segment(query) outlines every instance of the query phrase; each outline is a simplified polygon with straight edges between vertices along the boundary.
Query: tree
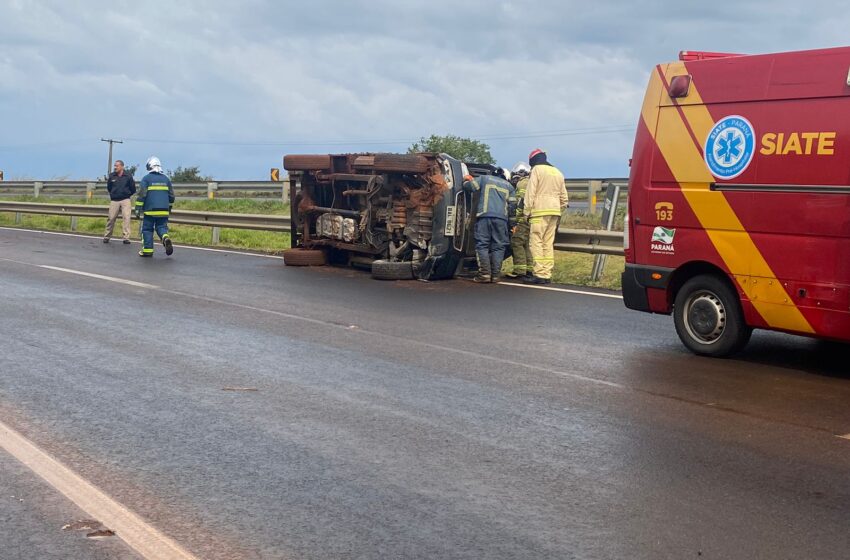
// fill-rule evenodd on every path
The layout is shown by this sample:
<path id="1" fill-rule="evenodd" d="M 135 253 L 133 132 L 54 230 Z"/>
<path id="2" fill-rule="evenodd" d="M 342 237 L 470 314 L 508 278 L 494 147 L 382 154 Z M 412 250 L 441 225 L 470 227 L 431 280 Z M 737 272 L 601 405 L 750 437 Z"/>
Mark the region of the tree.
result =
<path id="1" fill-rule="evenodd" d="M 174 171 L 168 170 L 167 174 L 173 183 L 209 182 L 214 179 L 210 176 L 201 175 L 199 166 L 192 166 L 184 168 L 182 166 L 178 166 Z"/>
<path id="2" fill-rule="evenodd" d="M 432 134 L 429 138 L 422 137 L 408 149 L 408 153 L 425 152 L 445 153 L 455 158 L 465 162 L 495 164 L 497 160 L 491 155 L 489 145 L 480 141 L 451 135 L 440 136 Z"/>
<path id="3" fill-rule="evenodd" d="M 138 165 L 137 164 L 135 165 L 127 166 L 125 169 L 125 173 L 132 177 L 136 175 L 135 174 L 138 169 Z"/>

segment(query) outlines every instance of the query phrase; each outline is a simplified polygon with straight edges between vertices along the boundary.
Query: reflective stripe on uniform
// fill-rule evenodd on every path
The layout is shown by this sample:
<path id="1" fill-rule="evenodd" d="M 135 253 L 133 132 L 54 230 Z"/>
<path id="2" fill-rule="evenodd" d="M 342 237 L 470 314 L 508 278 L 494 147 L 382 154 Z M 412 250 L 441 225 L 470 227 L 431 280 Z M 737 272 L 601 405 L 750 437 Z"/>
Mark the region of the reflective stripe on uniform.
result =
<path id="1" fill-rule="evenodd" d="M 509 190 L 505 188 L 492 184 L 486 184 L 484 191 L 484 200 L 482 205 L 484 213 L 489 212 L 489 195 L 491 190 L 496 190 L 504 194 L 506 199 L 505 208 L 505 213 L 507 216 L 507 200 L 509 197 Z"/>
<path id="2" fill-rule="evenodd" d="M 151 211 L 145 211 L 144 214 L 146 216 L 158 217 L 165 216 L 169 216 L 169 211 L 167 210 L 153 210 Z"/>
<path id="3" fill-rule="evenodd" d="M 148 187 L 149 192 L 150 191 L 166 191 L 170 188 L 166 185 L 152 185 Z"/>
<path id="4" fill-rule="evenodd" d="M 154 250 L 153 248 L 142 248 L 141 251 L 142 253 L 151 254 L 155 251 Z"/>
<path id="5" fill-rule="evenodd" d="M 555 209 L 554 208 L 550 209 L 546 209 L 534 210 L 530 213 L 532 217 L 548 216 L 560 216 L 561 212 L 560 208 Z"/>

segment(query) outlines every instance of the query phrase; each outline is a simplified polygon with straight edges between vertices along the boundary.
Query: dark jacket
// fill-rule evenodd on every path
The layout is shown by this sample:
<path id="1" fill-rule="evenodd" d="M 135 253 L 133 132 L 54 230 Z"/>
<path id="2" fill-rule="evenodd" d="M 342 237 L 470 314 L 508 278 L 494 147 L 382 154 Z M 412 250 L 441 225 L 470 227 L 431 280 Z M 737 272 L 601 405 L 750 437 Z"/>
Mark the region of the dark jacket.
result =
<path id="1" fill-rule="evenodd" d="M 488 175 L 483 175 L 472 181 L 466 181 L 463 185 L 463 189 L 468 192 L 480 192 L 476 212 L 476 217 L 499 218 L 507 221 L 514 213 L 516 209 L 515 189 L 509 182 L 499 177 Z"/>
<path id="2" fill-rule="evenodd" d="M 136 192 L 136 188 L 134 178 L 126 172 L 120 176 L 115 172 L 110 173 L 107 182 L 107 190 L 112 201 L 120 201 L 128 199 Z"/>
<path id="3" fill-rule="evenodd" d="M 169 178 L 165 174 L 154 172 L 150 172 L 141 180 L 139 193 L 136 202 L 136 208 L 140 210 L 145 216 L 162 217 L 167 217 L 170 212 L 170 208 L 175 199 L 172 184 Z"/>

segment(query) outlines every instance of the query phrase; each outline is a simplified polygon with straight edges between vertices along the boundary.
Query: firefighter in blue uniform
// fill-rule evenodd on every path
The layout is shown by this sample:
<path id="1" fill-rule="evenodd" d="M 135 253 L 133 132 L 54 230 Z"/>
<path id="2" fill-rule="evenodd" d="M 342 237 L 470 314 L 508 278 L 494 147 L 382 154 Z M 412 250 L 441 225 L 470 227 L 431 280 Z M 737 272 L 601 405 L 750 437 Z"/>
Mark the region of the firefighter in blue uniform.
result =
<path id="1" fill-rule="evenodd" d="M 474 238 L 479 272 L 472 280 L 480 283 L 495 282 L 499 279 L 506 249 L 510 243 L 509 222 L 514 216 L 516 206 L 515 189 L 505 178 L 492 175 L 484 175 L 477 178 L 467 175 L 463 187 L 465 191 L 479 193 L 474 230 Z"/>
<path id="2" fill-rule="evenodd" d="M 143 246 L 138 255 L 144 257 L 153 257 L 154 247 L 154 230 L 161 240 L 165 249 L 166 255 L 171 255 L 173 251 L 173 245 L 168 233 L 168 220 L 171 208 L 175 199 L 171 180 L 163 173 L 160 160 L 156 157 L 150 157 L 146 163 L 148 174 L 143 177 L 135 204 L 135 213 L 137 218 L 143 218 L 142 229 Z"/>

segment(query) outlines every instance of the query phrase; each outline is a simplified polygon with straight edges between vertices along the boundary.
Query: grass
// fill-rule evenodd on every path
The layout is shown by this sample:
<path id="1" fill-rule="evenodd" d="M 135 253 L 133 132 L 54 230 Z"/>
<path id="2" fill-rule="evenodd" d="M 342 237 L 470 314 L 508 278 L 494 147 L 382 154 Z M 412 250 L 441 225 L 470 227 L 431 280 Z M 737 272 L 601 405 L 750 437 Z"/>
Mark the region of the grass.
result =
<path id="1" fill-rule="evenodd" d="M 594 256 L 589 254 L 557 252 L 553 280 L 560 283 L 615 289 L 621 288 L 620 274 L 624 267 L 624 257 L 608 256 L 601 280 L 593 283 L 590 278 Z M 289 213 L 289 206 L 274 200 L 178 200 L 175 205 L 177 209 L 214 212 L 285 215 Z M 290 237 L 287 233 L 221 228 L 219 247 L 245 249 L 273 253 L 278 253 L 290 246 Z M 23 215 L 21 223 L 15 225 L 13 213 L 0 213 L 0 225 L 52 231 L 70 231 L 72 219 L 61 216 Z M 169 228 L 172 238 L 180 244 L 200 246 L 211 246 L 211 228 L 207 227 L 170 224 Z M 598 216 L 581 213 L 566 214 L 561 226 L 578 229 L 602 229 Z M 78 218 L 76 232 L 103 235 L 106 220 L 99 218 Z M 69 198 L 36 198 L 28 196 L 2 198 L 6 200 L 74 204 L 87 204 L 84 200 Z M 134 219 L 131 228 L 131 237 L 139 239 L 139 222 Z M 113 236 L 121 237 L 121 225 L 119 217 Z M 108 205 L 107 201 L 96 199 L 88 204 L 103 206 Z M 614 223 L 622 229 L 622 209 Z M 505 269 L 512 264 L 509 258 Z"/>
<path id="2" fill-rule="evenodd" d="M 289 215 L 289 207 L 280 202 L 271 200 L 176 200 L 175 209 L 229 213 L 239 213 Z M 288 233 L 222 228 L 220 234 L 220 242 L 217 246 L 225 248 L 247 249 L 273 253 L 282 251 L 290 246 L 290 237 Z M 0 225 L 52 231 L 69 231 L 71 227 L 71 217 L 23 214 L 21 224 L 14 224 L 14 213 L 0 213 Z M 168 224 L 172 239 L 179 243 L 187 245 L 208 246 L 212 245 L 211 227 Z M 35 198 L 31 196 L 3 197 L 8 201 L 44 202 L 55 204 L 89 204 L 93 206 L 109 206 L 107 201 L 96 199 L 89 203 L 77 198 Z M 107 220 L 100 218 L 78 218 L 76 232 L 103 235 Z M 139 239 L 139 221 L 134 219 L 131 226 L 131 238 Z M 115 226 L 113 236 L 121 237 L 121 223 L 120 217 Z"/>

